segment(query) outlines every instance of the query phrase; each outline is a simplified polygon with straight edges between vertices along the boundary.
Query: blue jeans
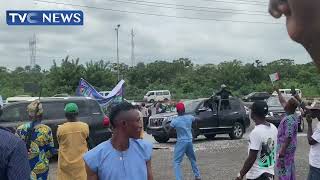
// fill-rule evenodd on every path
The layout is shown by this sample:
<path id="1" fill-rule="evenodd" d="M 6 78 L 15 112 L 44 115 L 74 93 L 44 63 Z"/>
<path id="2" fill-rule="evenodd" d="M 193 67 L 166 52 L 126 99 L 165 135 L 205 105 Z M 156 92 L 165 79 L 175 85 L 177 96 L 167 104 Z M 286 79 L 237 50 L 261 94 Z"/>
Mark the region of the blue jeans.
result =
<path id="1" fill-rule="evenodd" d="M 196 162 L 195 152 L 194 151 L 192 142 L 180 142 L 178 141 L 175 146 L 174 153 L 174 157 L 173 162 L 176 179 L 177 180 L 183 180 L 182 175 L 180 167 L 182 161 L 185 153 L 188 158 L 189 158 L 194 175 L 196 178 L 200 178 L 200 173 L 197 165 Z"/>

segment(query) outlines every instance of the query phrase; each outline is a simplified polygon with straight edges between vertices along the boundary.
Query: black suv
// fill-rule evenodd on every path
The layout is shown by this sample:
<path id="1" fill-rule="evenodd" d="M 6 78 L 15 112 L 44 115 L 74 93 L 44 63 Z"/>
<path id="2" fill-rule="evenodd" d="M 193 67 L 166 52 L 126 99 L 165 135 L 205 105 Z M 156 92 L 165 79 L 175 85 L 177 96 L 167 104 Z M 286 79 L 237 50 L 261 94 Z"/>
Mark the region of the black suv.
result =
<path id="1" fill-rule="evenodd" d="M 190 114 L 196 117 L 197 120 L 193 123 L 193 137 L 195 138 L 200 135 L 204 135 L 207 139 L 212 139 L 218 134 L 228 134 L 233 139 L 237 139 L 241 138 L 245 132 L 246 128 L 250 126 L 250 121 L 247 114 L 244 106 L 239 99 L 231 97 L 229 101 L 230 101 L 230 108 L 225 108 L 221 106 L 221 100 L 217 99 L 209 98 L 184 101 L 185 106 L 186 110 L 186 114 Z M 178 113 L 173 112 L 169 113 L 158 114 L 150 117 L 147 129 L 147 133 L 153 135 L 153 136 L 157 142 L 163 143 L 167 142 L 171 138 L 176 138 L 176 132 L 172 130 L 167 134 L 163 127 L 171 122 L 172 118 L 176 117 Z"/>
<path id="2" fill-rule="evenodd" d="M 94 100 L 90 98 L 80 97 L 65 97 L 63 98 L 41 98 L 40 102 L 42 103 L 44 111 L 43 118 L 43 123 L 49 126 L 52 130 L 55 142 L 56 147 L 58 147 L 56 139 L 56 132 L 59 124 L 63 124 L 66 120 L 64 110 L 65 105 L 72 102 L 77 104 L 79 108 L 79 120 L 88 124 L 90 129 L 90 145 L 95 146 L 111 137 L 111 132 L 110 128 L 103 126 L 103 122 L 106 117 L 98 103 Z M 27 113 L 27 105 L 30 104 L 30 101 L 26 101 L 22 102 L 18 102 L 9 104 L 3 107 L 3 113 L 0 119 L 0 126 L 8 128 L 14 130 L 20 125 L 25 123 L 29 121 Z"/>
<path id="3" fill-rule="evenodd" d="M 248 102 L 262 101 L 268 99 L 271 95 L 269 93 L 265 92 L 253 92 L 243 97 L 243 101 Z"/>

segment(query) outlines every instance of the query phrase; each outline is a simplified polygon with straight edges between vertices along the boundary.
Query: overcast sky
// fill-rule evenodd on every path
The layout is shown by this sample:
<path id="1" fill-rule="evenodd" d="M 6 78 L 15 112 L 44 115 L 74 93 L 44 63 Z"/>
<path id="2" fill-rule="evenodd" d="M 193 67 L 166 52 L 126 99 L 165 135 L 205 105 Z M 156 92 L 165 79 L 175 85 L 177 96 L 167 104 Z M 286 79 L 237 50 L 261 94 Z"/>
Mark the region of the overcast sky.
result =
<path id="1" fill-rule="evenodd" d="M 212 0 L 101 0 L 46 0 L 53 2 L 61 2 L 74 5 L 74 6 L 39 2 L 28 0 L 1 0 L 0 12 L 0 66 L 5 66 L 11 68 L 30 64 L 29 40 L 35 32 L 37 39 L 37 64 L 48 69 L 52 64 L 53 59 L 59 61 L 69 54 L 73 58 L 79 57 L 82 63 L 91 60 L 98 60 L 102 59 L 116 62 L 116 35 L 115 28 L 117 24 L 121 24 L 119 35 L 120 61 L 131 65 L 131 41 L 130 32 L 133 27 L 135 34 L 135 53 L 136 61 L 141 61 L 147 63 L 157 60 L 171 60 L 181 57 L 190 58 L 195 64 L 216 63 L 237 59 L 247 62 L 253 62 L 256 58 L 266 63 L 276 59 L 285 58 L 295 59 L 297 63 L 304 63 L 312 60 L 302 47 L 289 39 L 284 23 L 284 19 L 276 20 L 267 14 L 267 0 L 254 0 L 261 2 L 256 5 L 249 5 L 251 0 Z M 83 10 L 85 18 L 84 25 L 75 27 L 67 26 L 7 26 L 5 10 L 33 10 Z M 75 5 L 94 7 L 117 10 L 148 13 L 162 15 L 197 18 L 210 20 L 200 20 L 153 16 L 81 7 Z M 167 8 L 141 5 L 146 4 L 160 6 L 169 6 L 158 3 L 176 4 L 185 6 L 170 6 L 175 8 Z M 204 11 L 219 11 L 212 8 L 220 8 L 220 12 L 224 9 L 233 9 L 227 13 L 207 12 Z M 210 7 L 199 11 L 176 9 L 176 7 L 188 9 L 195 9 L 196 7 Z M 231 22 L 228 20 L 237 21 L 262 22 L 258 23 Z M 128 1 L 137 3 L 141 4 L 129 4 Z M 262 24 L 264 23 L 281 23 L 279 24 Z M 152 4 L 147 2 L 157 2 Z"/>

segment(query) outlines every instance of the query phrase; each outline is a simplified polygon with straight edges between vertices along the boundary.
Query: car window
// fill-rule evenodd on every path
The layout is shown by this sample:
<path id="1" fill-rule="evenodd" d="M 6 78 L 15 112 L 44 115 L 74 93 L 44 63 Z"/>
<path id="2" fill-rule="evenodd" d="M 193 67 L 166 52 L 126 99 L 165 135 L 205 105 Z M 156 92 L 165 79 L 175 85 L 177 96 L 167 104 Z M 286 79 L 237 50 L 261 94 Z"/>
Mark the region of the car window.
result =
<path id="1" fill-rule="evenodd" d="M 167 95 L 169 95 L 169 93 L 170 92 L 166 91 L 162 94 Z"/>
<path id="2" fill-rule="evenodd" d="M 75 102 L 77 105 L 79 109 L 79 116 L 88 116 L 88 106 L 85 101 L 79 101 Z"/>
<path id="3" fill-rule="evenodd" d="M 90 100 L 89 103 L 90 108 L 90 112 L 88 113 L 97 114 L 101 114 L 101 109 L 99 105 L 96 101 L 92 100 Z"/>
<path id="4" fill-rule="evenodd" d="M 43 119 L 63 119 L 65 118 L 64 107 L 64 103 L 62 102 L 44 102 L 43 104 L 42 102 L 44 112 L 43 115 Z"/>
<path id="5" fill-rule="evenodd" d="M 3 109 L 3 113 L 1 119 L 3 121 L 10 122 L 23 121 L 27 119 L 24 119 L 26 113 L 26 109 L 24 112 L 23 110 L 23 106 L 19 105 L 14 105 L 16 106 L 11 106 L 7 108 Z"/>
<path id="6" fill-rule="evenodd" d="M 234 100 L 230 100 L 231 110 L 234 111 L 239 111 L 240 109 L 240 101 Z"/>
<path id="7" fill-rule="evenodd" d="M 162 95 L 162 92 L 156 92 L 157 97 L 158 96 Z"/>
<path id="8" fill-rule="evenodd" d="M 147 95 L 150 96 L 154 95 L 154 92 L 151 92 Z"/>

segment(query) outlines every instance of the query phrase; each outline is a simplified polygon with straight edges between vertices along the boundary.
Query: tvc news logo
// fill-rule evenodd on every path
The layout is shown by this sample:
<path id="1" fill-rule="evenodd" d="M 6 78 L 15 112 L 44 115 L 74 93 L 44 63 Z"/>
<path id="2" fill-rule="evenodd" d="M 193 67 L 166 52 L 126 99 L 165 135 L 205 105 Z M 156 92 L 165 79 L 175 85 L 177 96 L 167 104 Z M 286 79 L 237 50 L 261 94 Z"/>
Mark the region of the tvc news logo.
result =
<path id="1" fill-rule="evenodd" d="M 41 11 L 33 10 L 35 11 L 28 11 L 10 10 L 6 11 L 6 20 L 8 25 L 83 25 L 84 17 L 84 15 L 82 11 L 77 10 L 67 11 L 63 10 L 59 10 Z"/>

